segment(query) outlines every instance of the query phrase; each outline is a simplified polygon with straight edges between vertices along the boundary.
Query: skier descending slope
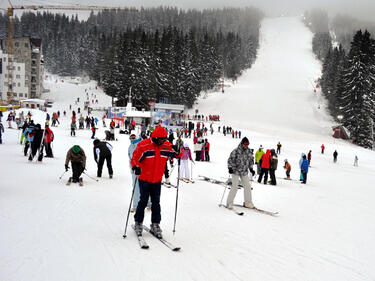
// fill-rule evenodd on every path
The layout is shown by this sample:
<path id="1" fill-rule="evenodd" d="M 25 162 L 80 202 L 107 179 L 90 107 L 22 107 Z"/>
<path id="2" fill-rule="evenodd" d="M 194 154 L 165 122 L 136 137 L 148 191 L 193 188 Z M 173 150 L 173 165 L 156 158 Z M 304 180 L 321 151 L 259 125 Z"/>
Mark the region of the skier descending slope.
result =
<path id="1" fill-rule="evenodd" d="M 138 236 L 142 235 L 144 215 L 144 210 L 147 205 L 149 197 L 151 197 L 151 212 L 151 231 L 157 238 L 162 238 L 162 232 L 159 225 L 161 220 L 160 207 L 160 202 L 161 182 L 163 175 L 166 162 L 169 157 L 181 157 L 173 151 L 171 143 L 167 141 L 167 133 L 166 129 L 159 125 L 151 134 L 151 138 L 144 139 L 138 144 L 133 154 L 131 161 L 132 169 L 137 176 L 139 176 L 140 198 L 134 218 L 135 218 L 135 230 Z"/>
<path id="2" fill-rule="evenodd" d="M 241 141 L 237 148 L 232 151 L 228 160 L 228 166 L 229 174 L 232 174 L 232 186 L 228 195 L 227 199 L 227 203 L 226 207 L 229 209 L 233 209 L 233 202 L 239 187 L 239 180 L 240 178 L 243 185 L 244 191 L 244 201 L 243 206 L 249 208 L 254 208 L 253 201 L 252 203 L 251 184 L 248 175 L 249 169 L 253 174 L 253 155 L 249 148 L 249 140 L 245 136 Z"/>

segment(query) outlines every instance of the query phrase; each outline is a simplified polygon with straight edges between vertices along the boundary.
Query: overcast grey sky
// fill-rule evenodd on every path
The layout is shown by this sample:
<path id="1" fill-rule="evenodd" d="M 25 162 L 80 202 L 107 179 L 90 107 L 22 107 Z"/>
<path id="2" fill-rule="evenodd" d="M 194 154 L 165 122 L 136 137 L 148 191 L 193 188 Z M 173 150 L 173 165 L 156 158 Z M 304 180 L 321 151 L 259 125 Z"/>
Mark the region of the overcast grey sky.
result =
<path id="1" fill-rule="evenodd" d="M 142 6 L 146 7 L 163 5 L 174 6 L 181 8 L 199 8 L 197 9 L 208 8 L 237 7 L 254 6 L 258 7 L 264 11 L 267 15 L 278 15 L 282 14 L 289 15 L 294 15 L 299 14 L 308 9 L 313 8 L 321 8 L 328 11 L 330 15 L 334 16 L 338 13 L 344 13 L 356 18 L 361 19 L 375 21 L 375 0 L 30 0 L 26 1 L 22 0 L 11 0 L 13 5 L 26 4 L 37 4 L 68 5 L 72 4 L 93 5 L 120 6 L 131 6 L 138 7 Z M 9 0 L 0 0 L 1 7 L 7 7 Z"/>

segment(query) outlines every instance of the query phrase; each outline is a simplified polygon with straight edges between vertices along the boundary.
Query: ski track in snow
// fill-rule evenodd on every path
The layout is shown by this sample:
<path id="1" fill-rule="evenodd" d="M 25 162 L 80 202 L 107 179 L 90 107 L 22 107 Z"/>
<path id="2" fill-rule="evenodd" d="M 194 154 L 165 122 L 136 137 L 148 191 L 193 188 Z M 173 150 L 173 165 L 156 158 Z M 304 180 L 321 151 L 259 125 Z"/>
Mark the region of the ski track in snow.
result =
<path id="1" fill-rule="evenodd" d="M 28 163 L 18 142 L 19 131 L 6 129 L 0 149 L 0 228 L 0 281 L 37 281 L 166 280 L 286 280 L 343 280 L 360 281 L 375 280 L 373 262 L 375 255 L 373 238 L 375 234 L 373 201 L 374 153 L 343 141 L 330 138 L 332 122 L 324 109 L 324 98 L 312 92 L 310 81 L 320 75 L 320 65 L 311 52 L 312 33 L 295 18 L 266 19 L 262 22 L 260 47 L 256 63 L 238 79 L 238 83 L 226 88 L 225 93 L 212 93 L 198 101 L 199 112 L 205 114 L 219 114 L 223 120 L 214 124 L 215 134 L 207 136 L 211 144 L 211 163 L 198 162 L 193 166 L 194 184 L 180 182 L 176 235 L 172 235 L 176 188 L 162 188 L 161 200 L 163 233 L 166 239 L 182 247 L 181 252 L 172 252 L 149 234 L 143 234 L 151 249 L 141 250 L 132 229 L 133 217 L 131 213 L 126 239 L 122 239 L 132 188 L 127 152 L 129 143 L 128 136 L 116 134 L 119 140 L 113 142 L 113 157 L 114 179 L 108 179 L 107 167 L 103 167 L 103 176 L 97 183 L 83 174 L 84 186 L 65 185 L 71 170 L 58 180 L 63 171 L 66 152 L 74 143 L 84 147 L 87 158 L 87 174 L 96 176 L 96 164 L 93 159 L 91 130 L 77 130 L 77 137 L 70 137 L 70 103 L 77 112 L 78 105 L 82 109 L 86 89 L 98 96 L 100 106 L 109 106 L 111 99 L 95 88 L 93 82 L 75 85 L 52 76 L 45 84 L 52 90 L 47 96 L 55 101 L 54 106 L 49 112 L 67 110 L 67 117 L 61 117 L 59 127 L 51 127 L 55 134 L 53 146 L 55 159 L 44 158 L 42 163 Z M 276 174 L 278 186 L 269 186 L 252 182 L 254 204 L 260 208 L 280 212 L 276 218 L 244 209 L 244 216 L 239 216 L 219 206 L 224 186 L 198 180 L 199 173 L 219 180 L 227 177 L 227 158 L 240 140 L 217 133 L 218 126 L 229 125 L 249 138 L 251 148 L 257 149 L 261 143 L 266 148 L 274 148 L 279 140 L 283 145 Z M 300 184 L 298 165 L 301 152 L 307 153 L 311 149 L 313 153 L 307 185 Z M 291 181 L 284 180 L 283 161 L 287 157 L 292 166 Z M 102 112 L 94 112 L 100 121 L 97 136 L 104 139 L 104 129 L 101 125 Z M 46 117 L 43 112 L 33 111 L 35 123 L 42 123 Z M 338 163 L 332 163 L 332 154 L 335 149 L 339 151 Z M 235 203 L 242 203 L 243 191 L 238 189 Z M 359 156 L 359 167 L 353 167 L 354 154 Z M 150 224 L 150 212 L 146 211 L 144 224 Z M 177 169 L 173 169 L 171 179 L 176 184 Z M 326 146 L 325 155 L 320 154 L 320 146 L 323 142 Z M 77 106 L 73 103 L 78 96 L 81 101 Z M 192 139 L 184 139 L 192 148 Z"/>

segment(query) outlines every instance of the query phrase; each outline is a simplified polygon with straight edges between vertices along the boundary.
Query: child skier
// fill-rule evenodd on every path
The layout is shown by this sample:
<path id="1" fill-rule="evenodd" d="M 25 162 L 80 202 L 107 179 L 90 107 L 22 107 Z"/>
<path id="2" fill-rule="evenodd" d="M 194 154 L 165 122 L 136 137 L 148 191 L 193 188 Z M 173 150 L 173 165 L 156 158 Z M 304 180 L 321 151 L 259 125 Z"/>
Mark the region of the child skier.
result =
<path id="1" fill-rule="evenodd" d="M 285 165 L 284 163 L 284 168 L 286 172 L 286 177 L 287 175 L 286 179 L 290 180 L 290 176 L 291 166 L 286 158 L 284 161 Z"/>

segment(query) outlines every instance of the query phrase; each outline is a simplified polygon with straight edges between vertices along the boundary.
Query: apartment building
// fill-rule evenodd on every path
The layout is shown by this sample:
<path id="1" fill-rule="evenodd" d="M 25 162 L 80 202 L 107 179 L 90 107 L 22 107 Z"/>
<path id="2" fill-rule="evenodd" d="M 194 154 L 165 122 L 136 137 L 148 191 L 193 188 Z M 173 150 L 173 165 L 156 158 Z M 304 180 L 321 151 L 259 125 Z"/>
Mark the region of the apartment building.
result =
<path id="1" fill-rule="evenodd" d="M 43 75 L 44 71 L 42 55 L 42 40 L 28 37 L 19 37 L 14 39 L 14 53 L 12 58 L 13 60 L 13 101 L 17 101 L 29 98 L 40 98 L 43 88 Z M 8 39 L 0 40 L 0 45 L 2 52 L 1 58 L 2 64 L 1 70 L 2 70 L 0 81 L 1 81 L 0 92 L 1 90 L 1 97 L 3 101 L 7 100 L 8 85 L 9 65 L 8 67 L 9 57 L 7 53 L 8 45 Z"/>

